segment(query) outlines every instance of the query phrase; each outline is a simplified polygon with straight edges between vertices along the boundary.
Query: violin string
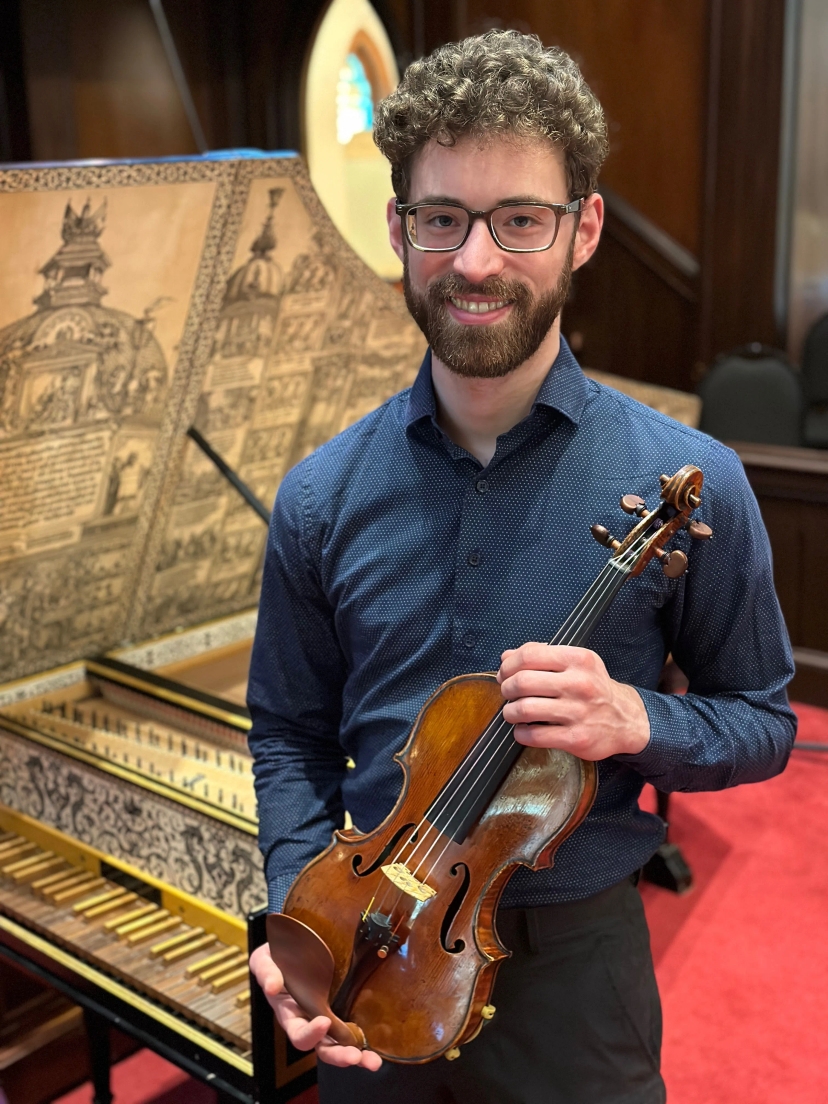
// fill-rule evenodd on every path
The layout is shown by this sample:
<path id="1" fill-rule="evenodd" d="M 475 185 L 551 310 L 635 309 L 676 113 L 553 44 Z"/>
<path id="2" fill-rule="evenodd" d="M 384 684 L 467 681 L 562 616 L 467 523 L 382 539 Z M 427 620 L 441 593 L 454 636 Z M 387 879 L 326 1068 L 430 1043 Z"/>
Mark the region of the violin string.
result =
<path id="1" fill-rule="evenodd" d="M 451 781 L 453 785 L 452 789 L 444 792 L 442 806 L 435 810 L 435 818 L 445 813 L 446 809 L 458 790 L 468 778 L 480 759 L 490 748 L 492 743 L 508 724 L 502 718 L 502 707 L 489 723 L 470 751 Z M 612 575 L 605 566 L 596 578 L 584 597 L 591 600 L 590 610 L 601 600 L 607 589 L 607 583 L 611 581 Z M 401 852 L 411 841 L 412 833 L 401 847 Z M 426 821 L 425 815 L 416 829 L 419 830 Z M 425 836 L 418 843 L 418 847 L 424 843 Z M 600 587 L 600 593 L 591 593 Z M 413 859 L 416 849 L 408 858 Z"/>
<path id="2" fill-rule="evenodd" d="M 628 549 L 621 561 L 611 559 L 604 567 L 579 603 L 556 633 L 552 643 L 556 643 L 566 636 L 573 639 L 582 626 L 598 607 L 618 577 L 618 567 L 626 571 L 639 553 L 634 545 Z M 478 778 L 491 766 L 496 757 L 499 767 L 512 749 L 512 734 L 515 727 L 503 719 L 501 709 L 479 739 L 474 749 L 475 755 L 468 758 L 454 780 L 453 790 L 445 793 L 442 809 L 436 811 L 434 819 L 446 811 L 456 793 L 471 775 L 477 762 L 490 750 L 505 729 L 505 735 L 494 748 Z M 414 838 L 427 820 L 424 816 L 415 830 L 404 841 L 393 862 L 403 862 L 410 871 L 414 856 L 427 839 L 432 828 L 436 831 L 435 839 L 411 873 L 415 877 L 442 837 L 446 840 L 442 851 L 432 865 L 430 874 L 442 858 L 451 842 L 448 828 L 442 829 L 432 823 L 407 858 L 403 860 L 404 849 L 414 842 Z M 389 881 L 377 907 L 382 909 L 394 887 Z M 398 890 L 392 911 L 403 895 L 403 891 Z M 640 539 L 635 544 L 643 543 Z"/>
<path id="3" fill-rule="evenodd" d="M 476 753 L 468 758 L 463 771 L 458 772 L 454 786 L 443 795 L 442 807 L 436 810 L 433 820 L 444 819 L 458 790 L 469 782 L 481 758 L 487 759 L 478 775 L 472 782 L 472 787 L 484 774 L 500 767 L 513 749 L 512 737 L 514 726 L 504 720 L 500 711 L 475 749 Z M 582 601 L 574 619 L 570 616 L 553 639 L 553 644 L 575 635 L 601 602 L 617 577 L 617 567 L 608 572 L 603 570 L 590 589 L 594 593 L 585 595 L 590 599 L 586 604 Z M 447 824 L 435 825 L 437 837 L 417 864 L 416 870 L 420 869 L 431 853 L 442 835 L 450 835 L 457 812 L 449 816 Z M 427 833 L 409 857 L 409 865 L 427 837 Z M 462 811 L 461 803 L 457 808 Z"/>
<path id="4" fill-rule="evenodd" d="M 469 756 L 453 780 L 453 787 L 444 794 L 441 807 L 435 811 L 435 819 L 444 817 L 459 789 L 471 780 L 471 786 L 493 766 L 499 767 L 511 751 L 513 725 L 503 719 L 501 710 L 490 723 L 472 750 L 476 754 Z M 639 545 L 646 543 L 646 533 L 627 550 L 621 560 L 609 560 L 582 599 L 553 637 L 552 644 L 561 643 L 564 637 L 574 638 L 600 605 L 618 578 L 620 568 L 626 573 L 639 554 Z M 435 828 L 438 836 L 418 862 L 413 874 L 420 869 L 439 841 L 440 836 L 450 835 L 450 826 L 456 812 L 451 814 L 445 828 Z M 427 831 L 409 855 L 406 863 L 408 867 L 428 837 Z M 476 778 L 471 778 L 477 763 L 489 752 L 491 752 Z M 401 853 L 411 841 L 410 835 L 401 848 Z M 417 829 L 418 832 L 425 821 L 424 816 Z M 498 741 L 504 730 L 506 735 Z"/>
<path id="5" fill-rule="evenodd" d="M 507 724 L 505 735 L 490 757 L 485 769 L 490 770 L 493 764 L 497 770 L 508 758 L 512 749 L 514 724 Z M 445 841 L 443 848 L 432 863 L 429 871 L 422 877 L 426 881 L 442 860 L 452 841 L 452 831 L 454 827 L 458 827 L 462 820 L 453 825 L 451 820 L 456 816 L 455 812 L 442 828 L 440 833 Z M 439 840 L 439 835 L 424 856 L 420 859 L 412 873 L 416 876 L 423 866 Z M 592 609 L 584 609 L 578 626 L 573 626 L 573 636 L 594 610 L 596 603 L 592 603 Z M 626 567 L 636 558 L 632 546 Z M 562 634 L 559 630 L 553 642 L 557 641 Z M 502 724 L 495 736 L 504 730 Z M 463 806 L 459 805 L 459 811 L 462 817 Z M 606 593 L 607 587 L 603 587 L 602 592 Z"/>
<path id="6" fill-rule="evenodd" d="M 564 636 L 574 637 L 597 609 L 618 577 L 619 569 L 628 572 L 648 538 L 645 531 L 626 551 L 621 559 L 610 559 L 588 589 L 582 599 L 560 627 L 550 643 L 561 643 Z M 504 721 L 501 709 L 488 725 L 472 750 L 476 753 L 465 761 L 462 768 L 452 780 L 452 790 L 445 793 L 442 807 L 435 811 L 435 818 L 445 814 L 457 792 L 469 779 L 478 761 L 490 750 L 505 729 L 505 737 L 500 740 L 480 772 L 478 778 L 498 759 L 498 766 L 509 754 L 514 726 Z M 426 822 L 424 815 L 412 833 L 408 834 L 392 862 L 397 863 L 403 861 L 408 868 L 417 852 L 425 843 L 434 824 L 429 824 L 429 830 L 417 842 L 407 859 L 403 860 L 405 849 L 411 844 Z M 432 871 L 452 841 L 447 830 L 436 829 L 436 838 L 412 872 L 415 876 L 444 834 L 449 836 L 441 853 L 432 865 Z M 389 881 L 377 907 L 382 908 L 392 887 Z M 404 891 L 397 890 L 397 901 Z"/>
<path id="7" fill-rule="evenodd" d="M 610 568 L 622 568 L 625 572 L 634 565 L 635 561 L 643 550 L 650 537 L 649 527 L 633 542 L 620 559 L 610 558 L 582 599 L 569 614 L 567 618 L 557 631 L 550 644 L 560 644 L 564 635 L 568 633 L 575 634 L 588 616 L 596 609 L 598 603 L 594 602 L 589 608 L 585 608 L 585 602 L 596 585 Z M 579 626 L 570 627 L 570 622 L 580 618 Z M 606 591 L 605 587 L 598 602 Z"/>
<path id="8" fill-rule="evenodd" d="M 637 543 L 645 543 L 643 533 L 641 538 L 630 547 L 621 561 L 610 560 L 596 579 L 593 588 L 599 580 L 603 583 L 598 594 L 594 596 L 586 608 L 579 602 L 580 615 L 575 625 L 567 626 L 567 621 L 555 635 L 552 644 L 560 643 L 564 630 L 572 639 L 588 620 L 617 579 L 619 566 L 626 572 L 638 555 Z M 471 786 L 494 766 L 499 767 L 508 756 L 512 748 L 512 735 L 515 725 L 503 720 L 501 711 L 494 720 L 501 722 L 482 748 L 482 753 L 492 751 L 477 778 L 471 779 Z M 446 839 L 446 843 L 432 865 L 431 870 L 439 863 L 451 843 L 452 821 L 459 811 L 462 816 L 462 802 L 456 811 L 449 815 L 448 821 L 443 828 L 437 830 L 437 837 L 411 872 L 416 876 L 442 836 Z M 451 794 L 447 794 L 442 807 L 436 814 L 443 818 L 460 785 L 468 782 L 474 765 L 473 760 Z M 406 865 L 410 868 L 410 864 L 428 834 L 427 832 L 410 856 Z M 603 579 L 604 572 L 612 565 L 611 572 Z M 505 731 L 505 735 L 498 742 L 497 738 Z M 477 746 L 484 744 L 481 738 Z M 482 756 L 476 755 L 475 761 Z M 572 621 L 572 614 L 567 620 Z M 459 827 L 460 820 L 454 827 Z"/>
<path id="9" fill-rule="evenodd" d="M 460 789 L 471 779 L 475 769 L 489 752 L 494 752 L 482 766 L 480 774 L 489 768 L 503 746 L 509 747 L 509 737 L 514 727 L 504 720 L 502 707 L 473 747 L 460 769 L 452 780 L 453 786 L 444 792 L 441 806 L 434 810 L 433 822 L 439 818 L 443 818 Z M 608 573 L 607 577 L 601 578 L 602 586 L 598 594 L 593 595 L 595 605 L 599 602 L 611 585 L 612 580 Z M 508 730 L 506 737 L 502 743 L 496 743 L 504 730 Z M 439 835 L 443 833 L 440 829 L 436 829 Z M 420 841 L 420 845 L 425 841 L 424 836 Z M 409 858 L 414 859 L 415 851 Z"/>

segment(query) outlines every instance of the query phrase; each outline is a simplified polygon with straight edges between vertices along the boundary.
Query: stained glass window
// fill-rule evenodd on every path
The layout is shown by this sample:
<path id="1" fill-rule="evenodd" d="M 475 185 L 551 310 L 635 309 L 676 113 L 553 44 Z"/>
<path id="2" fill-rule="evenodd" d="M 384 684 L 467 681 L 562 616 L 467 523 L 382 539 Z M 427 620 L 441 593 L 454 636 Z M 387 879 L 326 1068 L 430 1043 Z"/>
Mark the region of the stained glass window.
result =
<path id="1" fill-rule="evenodd" d="M 373 125 L 373 104 L 371 87 L 362 62 L 356 54 L 350 53 L 340 71 L 337 87 L 337 136 L 340 143 L 347 146 L 355 134 L 371 130 Z"/>

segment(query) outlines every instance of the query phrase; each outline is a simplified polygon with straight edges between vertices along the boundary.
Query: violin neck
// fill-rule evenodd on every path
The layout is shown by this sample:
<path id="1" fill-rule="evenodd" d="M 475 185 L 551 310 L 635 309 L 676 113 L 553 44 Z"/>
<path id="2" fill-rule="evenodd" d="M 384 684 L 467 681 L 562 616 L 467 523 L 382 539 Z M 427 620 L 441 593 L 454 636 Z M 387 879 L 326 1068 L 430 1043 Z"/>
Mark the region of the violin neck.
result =
<path id="1" fill-rule="evenodd" d="M 629 576 L 632 567 L 613 560 L 609 560 L 551 640 L 549 644 L 584 647 L 598 622 L 609 607 L 623 584 Z"/>
<path id="2" fill-rule="evenodd" d="M 513 725 L 505 721 L 501 708 L 492 720 L 471 751 L 428 810 L 425 817 L 440 831 L 460 843 L 488 805 L 522 750 L 522 746 L 513 739 Z M 582 647 L 630 573 L 631 566 L 609 560 L 550 643 Z"/>

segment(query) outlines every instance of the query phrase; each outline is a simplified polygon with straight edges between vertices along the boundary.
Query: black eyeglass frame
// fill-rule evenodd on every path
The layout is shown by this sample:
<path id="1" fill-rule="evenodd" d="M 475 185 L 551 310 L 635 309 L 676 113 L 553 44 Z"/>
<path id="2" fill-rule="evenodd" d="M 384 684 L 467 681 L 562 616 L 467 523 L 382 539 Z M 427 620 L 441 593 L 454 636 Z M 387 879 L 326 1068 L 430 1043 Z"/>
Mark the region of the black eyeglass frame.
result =
<path id="1" fill-rule="evenodd" d="M 443 253 L 458 251 L 465 244 L 477 219 L 484 219 L 495 244 L 504 251 L 515 253 L 534 253 L 546 251 L 554 245 L 558 235 L 561 219 L 568 214 L 580 214 L 585 206 L 587 197 L 580 197 L 567 204 L 512 201 L 502 203 L 487 211 L 471 210 L 456 202 L 437 203 L 433 202 L 423 202 L 408 204 L 396 202 L 395 211 L 400 218 L 406 240 L 411 247 L 420 252 Z M 499 210 L 511 207 L 537 207 L 553 211 L 556 220 L 554 234 L 548 245 L 525 249 L 505 246 L 498 238 L 492 220 L 494 213 Z M 428 247 L 417 244 L 411 238 L 407 217 L 411 211 L 423 207 L 447 207 L 462 210 L 469 216 L 469 223 L 463 239 L 456 245 L 449 247 Z"/>

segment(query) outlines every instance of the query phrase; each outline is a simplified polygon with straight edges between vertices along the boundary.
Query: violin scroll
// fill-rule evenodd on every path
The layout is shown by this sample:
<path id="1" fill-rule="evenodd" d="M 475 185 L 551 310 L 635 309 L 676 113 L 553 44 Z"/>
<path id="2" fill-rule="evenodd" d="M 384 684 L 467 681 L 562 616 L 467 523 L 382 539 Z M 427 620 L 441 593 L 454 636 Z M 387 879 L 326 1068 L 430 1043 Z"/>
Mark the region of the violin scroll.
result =
<path id="1" fill-rule="evenodd" d="M 621 510 L 640 519 L 623 541 L 618 541 L 601 525 L 593 525 L 591 531 L 594 539 L 614 551 L 612 559 L 618 562 L 631 577 L 640 574 L 652 558 L 658 558 L 663 571 L 668 578 L 679 578 L 688 568 L 688 558 L 681 550 L 667 551 L 664 546 L 679 529 L 685 529 L 693 539 L 706 540 L 713 536 L 709 525 L 691 519 L 691 514 L 700 506 L 703 477 L 702 471 L 693 465 L 686 465 L 672 476 L 660 475 L 661 502 L 657 510 L 649 511 L 643 498 L 633 494 L 625 494 L 620 501 Z"/>

